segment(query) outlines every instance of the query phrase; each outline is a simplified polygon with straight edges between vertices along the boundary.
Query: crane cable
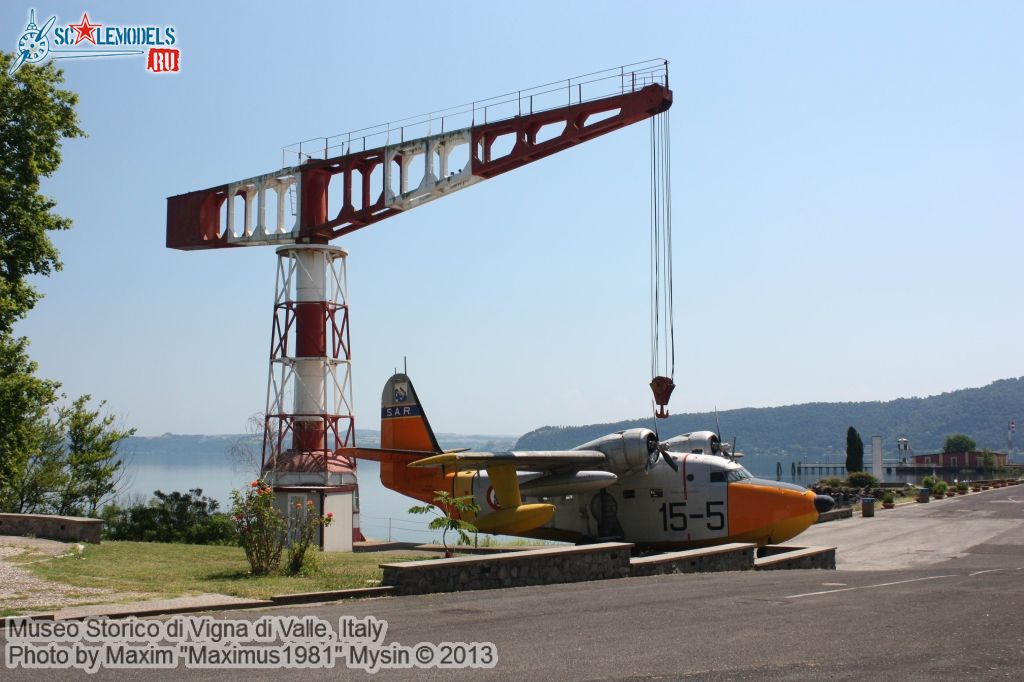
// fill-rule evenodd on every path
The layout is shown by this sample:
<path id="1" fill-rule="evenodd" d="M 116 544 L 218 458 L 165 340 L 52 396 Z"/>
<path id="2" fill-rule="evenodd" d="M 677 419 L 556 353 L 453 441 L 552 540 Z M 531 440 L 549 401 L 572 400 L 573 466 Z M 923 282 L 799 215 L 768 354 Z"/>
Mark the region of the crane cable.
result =
<path id="1" fill-rule="evenodd" d="M 651 186 L 650 209 L 651 233 L 651 363 L 652 382 L 651 387 L 660 410 L 655 415 L 662 418 L 669 416 L 666 407 L 674 385 L 675 346 L 674 337 L 672 261 L 670 135 L 669 112 L 665 111 L 651 118 L 650 138 L 651 150 Z"/>

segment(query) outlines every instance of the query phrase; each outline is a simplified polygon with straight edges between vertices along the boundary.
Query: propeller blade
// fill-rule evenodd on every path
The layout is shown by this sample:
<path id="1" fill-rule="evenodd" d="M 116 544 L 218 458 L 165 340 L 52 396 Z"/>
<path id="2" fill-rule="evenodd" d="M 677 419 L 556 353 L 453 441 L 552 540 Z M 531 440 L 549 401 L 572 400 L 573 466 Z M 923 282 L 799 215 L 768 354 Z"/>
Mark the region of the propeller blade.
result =
<path id="1" fill-rule="evenodd" d="M 658 433 L 658 429 L 656 413 L 656 408 L 652 400 L 652 409 L 655 413 L 654 422 L 654 432 L 653 437 L 649 437 L 647 442 L 648 454 L 647 460 L 645 464 L 645 473 L 649 473 L 656 463 L 659 456 L 660 442 L 660 438 Z"/>
<path id="2" fill-rule="evenodd" d="M 716 430 L 716 434 L 721 441 L 721 433 L 719 417 L 717 410 L 717 405 L 715 408 Z"/>
<path id="3" fill-rule="evenodd" d="M 667 448 L 663 448 L 659 447 L 659 450 L 663 458 L 675 472 L 679 472 L 679 465 L 669 453 Z"/>
<path id="4" fill-rule="evenodd" d="M 27 58 L 29 53 L 25 49 L 18 57 L 11 66 L 9 70 L 9 75 L 13 75 L 21 66 Z"/>
<path id="5" fill-rule="evenodd" d="M 41 39 L 47 34 L 54 24 L 56 20 L 56 15 L 53 15 L 47 22 L 42 29 L 37 32 L 37 40 Z"/>
<path id="6" fill-rule="evenodd" d="M 736 458 L 736 443 L 738 437 L 734 436 L 730 452 L 731 460 L 732 458 L 734 462 Z"/>

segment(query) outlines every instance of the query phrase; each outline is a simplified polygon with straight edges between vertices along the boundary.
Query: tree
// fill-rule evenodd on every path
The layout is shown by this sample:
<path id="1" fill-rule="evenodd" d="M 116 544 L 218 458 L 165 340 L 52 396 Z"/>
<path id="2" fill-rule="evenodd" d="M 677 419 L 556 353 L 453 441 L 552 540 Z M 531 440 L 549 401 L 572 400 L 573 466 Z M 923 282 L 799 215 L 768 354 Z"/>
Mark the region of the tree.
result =
<path id="1" fill-rule="evenodd" d="M 35 376 L 37 366 L 27 356 L 28 340 L 14 336 L 13 325 L 32 309 L 41 295 L 28 281 L 28 276 L 46 276 L 61 267 L 58 254 L 46 232 L 70 228 L 71 221 L 52 212 L 56 202 L 40 193 L 40 178 L 52 175 L 61 163 L 61 140 L 83 136 L 74 108 L 78 96 L 60 87 L 64 75 L 50 63 L 43 66 L 24 64 L 13 77 L 7 72 L 15 56 L 0 51 L 0 510 L 21 509 L 35 504 L 53 469 L 41 447 L 48 437 L 47 412 L 56 401 L 59 384 Z"/>
<path id="2" fill-rule="evenodd" d="M 64 81 L 62 72 L 54 67 L 53 62 L 40 66 L 25 64 L 12 76 L 7 72 L 15 55 L 0 51 L 0 162 L 0 254 L 0 333 L 9 335 L 14 323 L 32 309 L 40 297 L 39 292 L 25 280 L 30 275 L 47 275 L 62 268 L 57 251 L 46 232 L 71 228 L 71 220 L 51 212 L 56 202 L 40 193 L 40 178 L 52 175 L 61 164 L 61 140 L 84 136 L 74 108 L 78 99 L 75 93 L 59 87 Z"/>
<path id="3" fill-rule="evenodd" d="M 445 549 L 446 556 L 452 556 L 452 551 L 447 544 L 446 536 L 449 531 L 455 532 L 463 543 L 469 544 L 469 533 L 477 530 L 474 525 L 462 519 L 461 516 L 470 513 L 475 513 L 479 511 L 479 507 L 473 500 L 472 496 L 456 497 L 444 491 L 435 491 L 434 505 L 414 506 L 407 511 L 413 514 L 424 514 L 431 513 L 437 515 L 429 524 L 429 529 L 442 531 L 442 543 Z"/>
<path id="4" fill-rule="evenodd" d="M 101 401 L 97 410 L 88 410 L 89 395 L 83 395 L 74 401 L 71 406 L 59 409 L 57 425 L 65 442 L 64 473 L 62 484 L 56 495 L 54 510 L 60 515 L 80 515 L 84 513 L 94 516 L 104 500 L 116 491 L 119 471 L 122 463 L 118 456 L 118 447 L 121 441 L 134 434 L 136 429 L 120 430 L 114 427 L 115 417 L 111 415 L 100 415 L 107 402 Z"/>
<path id="5" fill-rule="evenodd" d="M 13 339 L 0 333 L 0 511 L 23 513 L 31 511 L 42 502 L 43 495 L 54 487 L 52 459 L 54 437 L 52 424 L 48 419 L 49 408 L 56 401 L 59 384 L 35 377 L 36 365 L 26 356 L 27 339 Z"/>
<path id="6" fill-rule="evenodd" d="M 953 434 L 945 438 L 943 449 L 943 453 L 952 453 L 971 452 L 976 449 L 976 442 L 968 436 L 964 434 Z"/>
<path id="7" fill-rule="evenodd" d="M 863 471 L 863 458 L 864 450 L 863 441 L 854 427 L 850 426 L 847 432 L 846 459 L 846 471 L 849 473 Z"/>

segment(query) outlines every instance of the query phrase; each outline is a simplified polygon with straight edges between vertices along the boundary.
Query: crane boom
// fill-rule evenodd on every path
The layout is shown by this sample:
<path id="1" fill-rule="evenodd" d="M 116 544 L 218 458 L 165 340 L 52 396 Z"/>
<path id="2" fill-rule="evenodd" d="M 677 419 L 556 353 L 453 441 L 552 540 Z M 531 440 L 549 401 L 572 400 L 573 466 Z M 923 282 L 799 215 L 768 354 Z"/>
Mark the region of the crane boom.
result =
<path id="1" fill-rule="evenodd" d="M 672 105 L 665 60 L 615 69 L 515 93 L 491 104 L 472 103 L 471 125 L 444 132 L 446 116 L 430 115 L 429 124 L 440 123 L 441 131 L 405 140 L 406 127 L 388 124 L 384 144 L 366 148 L 367 134 L 362 137 L 362 149 L 353 151 L 360 137 L 324 138 L 320 159 L 299 147 L 297 165 L 282 167 L 279 171 L 167 198 L 167 248 L 194 250 L 244 246 L 323 243 L 558 152 L 661 113 Z M 537 110 L 533 108 L 535 97 L 568 90 L 568 104 Z M 519 113 L 488 122 L 489 108 L 516 102 Z M 584 98 L 583 86 L 593 90 L 596 83 L 616 91 L 612 95 Z M 459 113 L 469 115 L 468 104 Z M 466 156 L 461 164 L 451 162 Z"/>

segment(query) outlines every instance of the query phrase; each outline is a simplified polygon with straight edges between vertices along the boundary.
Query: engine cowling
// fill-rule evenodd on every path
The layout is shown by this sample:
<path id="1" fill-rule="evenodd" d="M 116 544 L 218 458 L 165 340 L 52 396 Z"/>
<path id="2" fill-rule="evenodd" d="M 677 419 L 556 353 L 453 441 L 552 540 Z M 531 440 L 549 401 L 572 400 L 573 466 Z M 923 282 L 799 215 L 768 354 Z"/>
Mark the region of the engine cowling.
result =
<path id="1" fill-rule="evenodd" d="M 722 450 L 719 438 L 714 431 L 697 431 L 676 436 L 665 441 L 664 444 L 670 452 L 696 454 L 720 455 Z"/>
<path id="2" fill-rule="evenodd" d="M 658 438 L 652 430 L 644 428 L 636 428 L 609 434 L 579 446 L 574 449 L 599 451 L 606 455 L 606 461 L 601 468 L 618 475 L 644 471 L 652 457 L 657 458 Z"/>

